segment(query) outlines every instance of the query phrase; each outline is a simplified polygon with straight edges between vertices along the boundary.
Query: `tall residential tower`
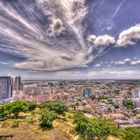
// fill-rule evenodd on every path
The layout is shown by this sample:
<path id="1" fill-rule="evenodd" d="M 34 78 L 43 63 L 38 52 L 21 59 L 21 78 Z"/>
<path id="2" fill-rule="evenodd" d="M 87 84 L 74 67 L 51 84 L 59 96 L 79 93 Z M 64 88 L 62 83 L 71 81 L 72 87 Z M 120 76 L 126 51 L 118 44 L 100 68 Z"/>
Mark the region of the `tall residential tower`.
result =
<path id="1" fill-rule="evenodd" d="M 11 77 L 0 77 L 0 101 L 5 100 L 6 100 L 12 97 L 13 89 L 13 82 Z"/>
<path id="2" fill-rule="evenodd" d="M 22 91 L 23 89 L 23 85 L 21 81 L 21 77 L 19 76 L 17 77 L 15 77 L 14 86 L 14 90 L 17 91 Z"/>

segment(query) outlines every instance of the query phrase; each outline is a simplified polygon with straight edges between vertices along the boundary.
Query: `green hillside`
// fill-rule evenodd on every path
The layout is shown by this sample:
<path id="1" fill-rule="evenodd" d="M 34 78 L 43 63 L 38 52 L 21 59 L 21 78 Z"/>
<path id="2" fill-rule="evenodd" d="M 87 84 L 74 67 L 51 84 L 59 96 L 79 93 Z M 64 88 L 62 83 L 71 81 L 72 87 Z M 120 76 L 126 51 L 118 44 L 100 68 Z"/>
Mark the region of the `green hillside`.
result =
<path id="1" fill-rule="evenodd" d="M 13 102 L 0 105 L 0 140 L 10 140 L 11 138 L 7 136 L 13 136 L 11 140 L 122 140 L 140 140 L 140 130 L 138 129 L 131 129 L 119 130 L 117 126 L 113 121 L 104 119 L 102 118 L 90 118 L 86 117 L 83 113 L 78 112 L 74 112 L 74 111 L 69 109 L 65 104 L 59 101 L 50 101 L 40 104 L 42 105 L 37 105 L 31 102 L 21 101 L 17 101 Z"/>

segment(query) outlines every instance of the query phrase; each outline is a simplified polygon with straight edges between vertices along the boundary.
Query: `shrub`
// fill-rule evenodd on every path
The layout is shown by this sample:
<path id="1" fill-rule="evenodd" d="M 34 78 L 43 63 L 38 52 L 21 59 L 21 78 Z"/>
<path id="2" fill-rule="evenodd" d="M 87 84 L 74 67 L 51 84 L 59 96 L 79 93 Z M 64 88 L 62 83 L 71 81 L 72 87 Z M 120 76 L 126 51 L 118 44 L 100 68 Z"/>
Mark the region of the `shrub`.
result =
<path id="1" fill-rule="evenodd" d="M 12 126 L 14 128 L 19 127 L 19 121 L 18 120 L 14 120 Z"/>
<path id="2" fill-rule="evenodd" d="M 17 118 L 19 117 L 19 113 L 22 112 L 26 112 L 34 110 L 36 108 L 36 104 L 32 102 L 29 102 L 21 100 L 17 100 L 17 101 L 7 103 L 0 105 L 0 119 L 2 119 L 6 118 L 11 117 L 12 114 L 14 114 L 14 117 Z"/>
<path id="3" fill-rule="evenodd" d="M 55 113 L 53 112 L 51 112 L 47 110 L 42 110 L 40 122 L 40 126 L 44 129 L 48 129 L 53 127 L 53 124 L 52 123 L 56 118 L 57 117 Z"/>
<path id="4" fill-rule="evenodd" d="M 27 118 L 26 122 L 27 120 L 27 123 L 32 124 L 34 124 L 35 121 L 34 116 L 30 116 L 32 117 Z"/>
<path id="5" fill-rule="evenodd" d="M 140 129 L 138 128 L 128 128 L 123 130 L 122 131 L 123 135 L 122 136 L 123 139 L 128 140 L 140 140 Z"/>
<path id="6" fill-rule="evenodd" d="M 80 134 L 80 136 L 84 139 L 88 140 L 92 140 L 96 138 L 100 139 L 99 140 L 103 139 L 103 140 L 107 138 L 110 135 L 116 135 L 116 134 L 118 130 L 117 126 L 112 122 L 112 121 L 100 118 L 96 119 L 92 119 L 85 116 L 81 113 L 76 113 L 75 118 L 74 116 L 75 120 L 74 118 L 76 124 L 76 128 L 75 129 L 78 134 Z"/>
<path id="7" fill-rule="evenodd" d="M 4 120 L 7 116 L 8 115 L 4 105 L 0 105 L 0 120 Z"/>
<path id="8" fill-rule="evenodd" d="M 128 109 L 133 109 L 134 108 L 133 103 L 131 100 L 125 100 L 123 103 L 124 106 Z"/>
<path id="9" fill-rule="evenodd" d="M 11 113 L 13 113 L 16 119 L 17 118 L 19 117 L 19 113 L 22 112 L 27 112 L 29 109 L 28 103 L 26 101 L 18 100 L 11 103 Z"/>
<path id="10" fill-rule="evenodd" d="M 28 102 L 28 107 L 29 105 L 28 111 L 32 111 L 36 109 L 37 105 L 36 103 L 32 102 Z"/>

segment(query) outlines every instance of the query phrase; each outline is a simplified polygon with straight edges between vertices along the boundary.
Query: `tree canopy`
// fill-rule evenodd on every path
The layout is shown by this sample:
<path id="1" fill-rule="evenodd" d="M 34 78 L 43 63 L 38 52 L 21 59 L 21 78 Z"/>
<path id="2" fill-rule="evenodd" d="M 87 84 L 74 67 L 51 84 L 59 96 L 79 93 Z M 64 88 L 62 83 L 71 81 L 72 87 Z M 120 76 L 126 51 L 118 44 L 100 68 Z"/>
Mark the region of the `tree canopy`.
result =
<path id="1" fill-rule="evenodd" d="M 75 119 L 76 127 L 75 129 L 78 134 L 80 134 L 80 136 L 84 139 L 88 140 L 92 140 L 96 138 L 98 138 L 98 140 L 102 140 L 106 139 L 109 135 L 115 135 L 118 128 L 117 127 L 112 121 L 101 118 L 95 118 L 97 119 L 89 118 L 80 113 L 76 113 L 75 117 L 74 117 Z"/>
<path id="2" fill-rule="evenodd" d="M 65 103 L 62 102 L 57 100 L 52 100 L 54 101 L 48 101 L 41 104 L 40 107 L 44 109 L 46 108 L 47 110 L 54 111 L 59 114 L 64 114 L 65 111 L 68 111 L 68 108 Z"/>
<path id="3" fill-rule="evenodd" d="M 128 109 L 133 109 L 134 108 L 133 103 L 131 100 L 125 100 L 123 103 L 124 106 Z"/>
<path id="4" fill-rule="evenodd" d="M 21 100 L 15 100 L 17 101 L 7 103 L 5 104 L 0 105 L 0 117 L 3 118 L 7 116 L 11 117 L 11 115 L 14 115 L 15 118 L 18 118 L 19 117 L 19 113 L 22 112 L 27 112 L 35 109 L 36 108 L 36 104 L 32 102 L 29 102 Z"/>

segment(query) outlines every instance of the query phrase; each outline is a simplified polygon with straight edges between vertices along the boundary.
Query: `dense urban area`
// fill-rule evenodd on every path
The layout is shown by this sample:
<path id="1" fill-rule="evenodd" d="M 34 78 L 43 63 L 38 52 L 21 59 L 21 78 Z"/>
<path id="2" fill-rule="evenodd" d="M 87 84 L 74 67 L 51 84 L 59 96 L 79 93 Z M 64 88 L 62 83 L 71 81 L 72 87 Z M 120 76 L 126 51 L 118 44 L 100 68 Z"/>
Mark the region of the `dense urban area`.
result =
<path id="1" fill-rule="evenodd" d="M 5 131 L 3 132 L 5 129 L 4 123 L 6 122 L 9 127 L 21 129 L 18 125 L 20 121 L 22 122 L 25 118 L 22 121 L 22 117 L 26 117 L 31 120 L 29 122 L 35 125 L 34 123 L 34 119 L 39 118 L 36 125 L 42 128 L 50 128 L 42 133 L 47 133 L 50 131 L 57 131 L 52 134 L 54 136 L 43 137 L 44 138 L 39 137 L 33 138 L 27 135 L 30 140 L 41 140 L 45 139 L 70 140 L 82 139 L 87 140 L 94 140 L 92 139 L 102 140 L 106 139 L 111 136 L 110 140 L 140 140 L 140 81 L 128 80 L 77 80 L 73 81 L 69 80 L 62 81 L 58 80 L 50 81 L 52 80 L 22 80 L 20 76 L 14 78 L 8 77 L 0 77 L 0 140 L 7 139 L 9 138 L 4 137 Z M 59 126 L 65 134 L 70 136 L 59 136 L 60 133 L 56 129 L 60 121 L 64 121 L 60 124 L 65 126 Z M 68 128 L 71 122 L 71 127 L 69 131 L 65 129 Z M 14 119 L 12 124 L 6 121 L 12 120 Z M 10 130 L 8 134 L 14 138 Z M 54 127 L 54 129 L 52 130 L 49 129 Z M 14 140 L 19 140 L 19 136 L 18 138 Z M 24 138 L 20 138 L 21 140 Z"/>

